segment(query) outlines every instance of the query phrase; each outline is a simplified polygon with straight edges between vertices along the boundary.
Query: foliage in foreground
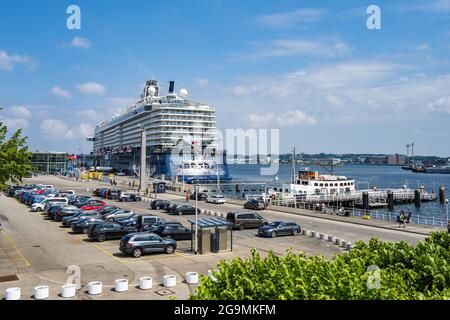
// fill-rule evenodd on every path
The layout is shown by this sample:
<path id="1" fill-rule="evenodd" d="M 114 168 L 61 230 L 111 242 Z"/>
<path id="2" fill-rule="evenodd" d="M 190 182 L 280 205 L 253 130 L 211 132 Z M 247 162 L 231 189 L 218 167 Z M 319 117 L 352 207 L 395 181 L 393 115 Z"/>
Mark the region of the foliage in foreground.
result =
<path id="1" fill-rule="evenodd" d="M 214 272 L 216 283 L 207 276 L 202 276 L 201 282 L 195 295 L 191 296 L 192 300 L 224 299 L 243 300 L 326 299 L 346 300 L 355 299 L 450 299 L 450 237 L 448 233 L 436 232 L 414 246 L 404 241 L 397 243 L 383 242 L 376 238 L 371 239 L 369 244 L 359 241 L 351 251 L 335 256 L 331 261 L 319 256 L 307 257 L 303 254 L 298 255 L 288 251 L 285 256 L 279 257 L 271 253 L 264 259 L 253 249 L 251 258 L 237 258 L 231 261 L 219 261 L 218 272 Z M 378 288 L 368 289 L 367 282 L 372 283 L 374 273 L 367 272 L 367 268 L 374 265 L 380 268 L 381 281 Z"/>
<path id="2" fill-rule="evenodd" d="M 27 176 L 31 170 L 30 159 L 31 155 L 26 144 L 27 137 L 21 137 L 22 129 L 17 130 L 8 140 L 7 138 L 8 128 L 0 121 L 0 189 L 4 189 L 7 182 L 17 183 Z"/>

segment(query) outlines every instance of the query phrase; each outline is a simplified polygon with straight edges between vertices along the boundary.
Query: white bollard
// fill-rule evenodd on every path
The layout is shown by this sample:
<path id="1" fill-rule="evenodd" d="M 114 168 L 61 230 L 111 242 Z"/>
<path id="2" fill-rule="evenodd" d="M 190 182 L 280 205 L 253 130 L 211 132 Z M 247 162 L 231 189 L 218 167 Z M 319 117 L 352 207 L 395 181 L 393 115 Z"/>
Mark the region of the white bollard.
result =
<path id="1" fill-rule="evenodd" d="M 128 291 L 128 280 L 126 279 L 117 279 L 119 280 L 115 280 L 115 291 L 118 292 L 123 292 Z"/>
<path id="2" fill-rule="evenodd" d="M 197 284 L 199 280 L 199 277 L 197 272 L 187 272 L 186 275 L 186 283 L 189 284 Z"/>
<path id="3" fill-rule="evenodd" d="M 342 240 L 339 238 L 335 238 L 335 243 L 338 247 L 339 246 L 342 244 Z"/>
<path id="4" fill-rule="evenodd" d="M 49 287 L 45 285 L 43 285 L 34 288 L 34 299 L 39 300 L 47 299 L 49 296 Z"/>
<path id="5" fill-rule="evenodd" d="M 334 243 L 335 241 L 335 237 L 333 235 L 329 235 L 328 238 L 328 242 Z"/>
<path id="6" fill-rule="evenodd" d="M 318 239 L 322 239 L 323 233 L 316 232 L 316 238 Z"/>
<path id="7" fill-rule="evenodd" d="M 309 237 L 311 236 L 311 230 L 305 230 L 305 235 Z"/>
<path id="8" fill-rule="evenodd" d="M 351 250 L 352 246 L 352 243 L 351 242 L 347 242 L 346 250 L 347 248 L 347 250 Z"/>
<path id="9" fill-rule="evenodd" d="M 76 292 L 76 285 L 74 284 L 66 284 L 62 286 L 61 296 L 64 298 L 71 298 L 75 296 Z"/>
<path id="10" fill-rule="evenodd" d="M 164 282 L 163 280 L 164 287 L 175 287 L 176 285 L 176 276 L 174 275 L 167 275 L 163 277 Z"/>
<path id="11" fill-rule="evenodd" d="M 306 235 L 306 230 L 305 229 L 301 229 L 301 235 Z"/>
<path id="12" fill-rule="evenodd" d="M 153 289 L 152 288 L 153 284 L 152 277 L 144 277 L 140 278 L 140 286 L 139 284 L 140 289 L 145 290 Z"/>
<path id="13" fill-rule="evenodd" d="M 328 234 L 322 234 L 321 239 L 322 240 L 323 240 L 327 241 L 328 237 Z"/>
<path id="14" fill-rule="evenodd" d="M 314 238 L 316 237 L 316 231 L 312 230 L 311 231 L 310 236 Z"/>
<path id="15" fill-rule="evenodd" d="M 88 293 L 91 295 L 98 295 L 102 293 L 102 282 L 98 281 L 93 281 L 95 282 L 90 282 L 88 285 Z"/>
<path id="16" fill-rule="evenodd" d="M 347 241 L 343 240 L 342 241 L 341 247 L 342 246 L 344 248 L 346 248 L 347 245 Z"/>
<path id="17" fill-rule="evenodd" d="M 11 288 L 9 288 L 5 290 L 5 300 L 20 300 L 21 298 L 21 288 L 15 287 Z"/>

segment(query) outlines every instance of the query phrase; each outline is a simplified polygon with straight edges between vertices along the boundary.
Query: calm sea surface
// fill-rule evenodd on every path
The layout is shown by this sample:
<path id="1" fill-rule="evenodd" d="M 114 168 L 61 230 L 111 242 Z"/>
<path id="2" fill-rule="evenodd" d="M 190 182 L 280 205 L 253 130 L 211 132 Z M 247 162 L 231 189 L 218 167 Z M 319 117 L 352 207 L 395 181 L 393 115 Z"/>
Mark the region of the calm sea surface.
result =
<path id="1" fill-rule="evenodd" d="M 375 186 L 378 188 L 401 188 L 404 184 L 413 189 L 423 185 L 428 192 L 434 191 L 438 195 L 439 186 L 443 185 L 446 189 L 446 196 L 450 199 L 450 175 L 446 174 L 434 174 L 414 173 L 410 171 L 402 170 L 401 167 L 393 166 L 369 165 L 349 165 L 334 168 L 334 173 L 338 175 L 344 175 L 356 179 L 359 189 L 366 189 Z M 259 182 L 263 181 L 269 183 L 275 180 L 276 176 L 280 181 L 289 182 L 292 174 L 292 165 L 286 164 L 280 164 L 277 174 L 270 176 L 261 176 L 260 171 L 262 165 L 250 164 L 230 164 L 229 167 L 232 177 L 236 180 Z M 413 204 L 409 205 L 399 205 L 395 207 L 395 211 L 397 212 L 403 209 L 409 209 L 416 214 L 440 217 L 446 217 L 445 206 L 437 202 L 423 203 L 420 208 L 416 208 Z M 327 173 L 325 169 L 313 166 L 307 166 L 311 169 L 316 170 L 324 174 Z"/>

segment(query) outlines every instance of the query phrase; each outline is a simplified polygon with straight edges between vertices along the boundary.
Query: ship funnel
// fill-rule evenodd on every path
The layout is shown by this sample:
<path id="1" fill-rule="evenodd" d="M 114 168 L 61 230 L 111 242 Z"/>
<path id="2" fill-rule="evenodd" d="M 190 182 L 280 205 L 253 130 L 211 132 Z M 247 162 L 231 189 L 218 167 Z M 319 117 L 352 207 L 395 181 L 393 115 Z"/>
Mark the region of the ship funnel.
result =
<path id="1" fill-rule="evenodd" d="M 170 81 L 169 84 L 169 89 L 168 93 L 171 94 L 175 93 L 174 92 L 175 85 L 175 81 Z"/>

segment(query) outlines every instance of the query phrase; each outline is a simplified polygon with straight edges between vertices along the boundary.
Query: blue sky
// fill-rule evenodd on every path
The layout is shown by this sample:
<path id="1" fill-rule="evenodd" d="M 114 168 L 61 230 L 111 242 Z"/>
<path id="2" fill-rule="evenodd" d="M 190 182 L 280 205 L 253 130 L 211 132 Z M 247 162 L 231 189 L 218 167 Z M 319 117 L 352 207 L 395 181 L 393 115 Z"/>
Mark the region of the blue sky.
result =
<path id="1" fill-rule="evenodd" d="M 108 1 L 1 0 L 0 6 L 0 92 L 1 120 L 12 129 L 21 127 L 28 136 L 32 150 L 43 149 L 90 152 L 92 146 L 84 141 L 98 122 L 109 118 L 138 97 L 145 80 L 155 78 L 164 86 L 170 80 L 176 80 L 176 89 L 187 88 L 191 98 L 216 106 L 218 124 L 221 129 L 280 128 L 281 152 L 288 152 L 293 145 L 303 152 L 334 152 L 339 153 L 362 152 L 385 153 L 406 152 L 405 144 L 415 142 L 417 154 L 450 156 L 450 0 L 394 1 L 287 1 L 240 0 Z M 82 30 L 68 30 L 66 26 L 66 7 L 76 3 L 81 9 Z M 382 30 L 369 30 L 366 26 L 366 7 L 376 3 L 381 9 Z"/>

